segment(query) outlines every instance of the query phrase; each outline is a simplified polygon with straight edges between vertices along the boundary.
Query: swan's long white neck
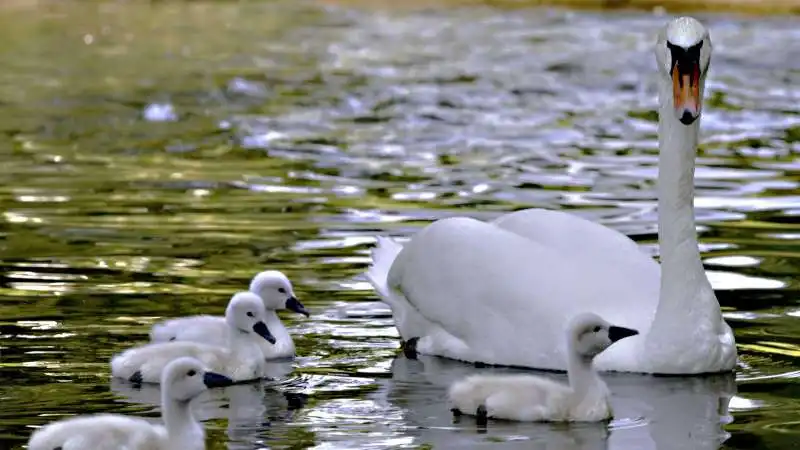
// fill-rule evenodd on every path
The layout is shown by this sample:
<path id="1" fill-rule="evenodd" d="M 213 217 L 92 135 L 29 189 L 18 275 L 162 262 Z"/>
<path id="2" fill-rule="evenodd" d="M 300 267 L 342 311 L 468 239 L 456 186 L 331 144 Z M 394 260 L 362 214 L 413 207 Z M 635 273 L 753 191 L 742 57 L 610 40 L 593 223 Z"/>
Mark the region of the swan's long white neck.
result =
<path id="1" fill-rule="evenodd" d="M 716 326 L 721 318 L 719 305 L 702 266 L 695 227 L 694 208 L 694 176 L 700 117 L 692 125 L 684 125 L 677 119 L 672 102 L 672 85 L 670 80 L 662 76 L 660 87 L 658 189 L 658 227 L 661 265 L 660 297 L 654 321 L 646 339 L 651 344 L 666 344 L 680 338 L 680 330 L 692 330 L 707 329 L 709 325 Z M 704 80 L 703 76 L 699 92 L 702 98 Z"/>
<path id="2" fill-rule="evenodd" d="M 163 418 L 170 441 L 178 441 L 195 431 L 196 426 L 196 422 L 189 406 L 189 401 L 182 401 L 171 398 L 168 393 L 168 389 L 162 389 Z"/>
<path id="3" fill-rule="evenodd" d="M 276 340 L 276 344 L 273 344 L 275 353 L 278 354 L 282 354 L 290 352 L 294 353 L 294 344 L 291 336 L 275 310 L 267 309 L 265 323 Z"/>
<path id="4" fill-rule="evenodd" d="M 569 352 L 567 372 L 569 384 L 577 399 L 582 399 L 588 394 L 592 392 L 597 386 L 605 384 L 604 383 L 592 365 L 592 358 L 585 357 L 580 355 L 570 346 L 568 350 Z"/>

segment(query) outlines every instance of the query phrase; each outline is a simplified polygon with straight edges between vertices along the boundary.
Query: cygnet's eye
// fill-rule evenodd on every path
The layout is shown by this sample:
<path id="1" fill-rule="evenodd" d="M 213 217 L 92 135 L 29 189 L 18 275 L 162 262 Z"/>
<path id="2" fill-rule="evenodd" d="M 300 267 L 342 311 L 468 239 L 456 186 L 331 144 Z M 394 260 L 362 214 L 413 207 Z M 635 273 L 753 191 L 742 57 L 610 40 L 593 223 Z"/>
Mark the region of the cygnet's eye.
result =
<path id="1" fill-rule="evenodd" d="M 602 329 L 602 327 L 600 326 L 595 326 L 592 330 L 592 332 L 597 333 L 601 331 Z"/>
<path id="2" fill-rule="evenodd" d="M 187 371 L 187 376 L 191 377 L 195 375 L 196 375 L 196 371 L 194 369 Z"/>
<path id="3" fill-rule="evenodd" d="M 281 288 L 278 289 L 278 292 L 284 294 L 286 293 L 286 289 L 281 287 Z"/>
<path id="4" fill-rule="evenodd" d="M 254 317 L 254 313 L 252 312 L 248 312 L 245 314 L 249 317 Z"/>

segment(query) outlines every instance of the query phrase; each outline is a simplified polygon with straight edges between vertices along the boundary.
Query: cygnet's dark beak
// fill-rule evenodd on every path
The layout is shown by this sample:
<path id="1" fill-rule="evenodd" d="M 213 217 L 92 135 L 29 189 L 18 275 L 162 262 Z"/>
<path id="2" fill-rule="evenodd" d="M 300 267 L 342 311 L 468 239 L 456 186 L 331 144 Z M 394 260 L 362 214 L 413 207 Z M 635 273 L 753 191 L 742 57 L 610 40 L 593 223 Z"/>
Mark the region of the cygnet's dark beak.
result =
<path id="1" fill-rule="evenodd" d="M 616 326 L 610 326 L 608 333 L 609 338 L 613 343 L 624 338 L 640 334 L 637 330 Z"/>
<path id="2" fill-rule="evenodd" d="M 261 321 L 260 321 L 253 325 L 253 331 L 266 340 L 272 344 L 276 344 L 276 339 L 271 333 L 266 325 Z"/>
<path id="3" fill-rule="evenodd" d="M 210 388 L 221 387 L 229 386 L 233 384 L 233 380 L 228 377 L 227 376 L 212 372 L 205 372 L 203 380 L 205 385 Z"/>
<path id="4" fill-rule="evenodd" d="M 299 314 L 303 314 L 307 317 L 311 317 L 309 313 L 302 304 L 296 297 L 292 296 L 287 299 L 285 306 L 288 309 Z"/>

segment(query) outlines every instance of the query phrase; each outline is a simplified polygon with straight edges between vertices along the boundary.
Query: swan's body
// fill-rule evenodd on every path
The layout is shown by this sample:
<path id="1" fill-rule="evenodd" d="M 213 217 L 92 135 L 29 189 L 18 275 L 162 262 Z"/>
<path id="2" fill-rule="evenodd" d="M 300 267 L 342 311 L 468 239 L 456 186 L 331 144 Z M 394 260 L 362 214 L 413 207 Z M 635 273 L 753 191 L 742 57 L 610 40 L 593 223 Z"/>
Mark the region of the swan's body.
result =
<path id="1" fill-rule="evenodd" d="M 620 339 L 636 335 L 638 331 L 611 325 L 595 314 L 585 313 L 572 318 L 567 328 L 566 341 L 569 385 L 565 385 L 546 378 L 529 375 L 474 375 L 454 383 L 448 392 L 454 414 L 465 413 L 478 416 L 479 422 L 490 418 L 523 421 L 550 421 L 591 422 L 609 419 L 612 415 L 608 388 L 592 366 L 592 359 Z"/>
<path id="2" fill-rule="evenodd" d="M 54 450 L 60 448 L 64 450 L 117 450 L 121 448 L 141 450 L 166 450 L 174 447 L 165 444 L 168 439 L 168 434 L 163 426 L 156 425 L 143 419 L 109 414 L 99 414 L 97 415 L 68 419 L 51 424 L 36 433 L 43 433 L 32 438 L 28 445 L 30 450 Z M 179 448 L 195 450 L 205 449 L 203 441 L 194 436 L 192 440 L 194 445 L 183 445 Z M 198 441 L 203 446 L 198 446 Z"/>
<path id="3" fill-rule="evenodd" d="M 228 329 L 226 346 L 219 346 L 187 341 L 178 341 L 150 344 L 132 348 L 114 356 L 111 362 L 112 376 L 138 382 L 158 383 L 165 367 L 176 358 L 188 356 L 198 359 L 210 369 L 237 381 L 253 380 L 261 377 L 265 369 L 265 363 L 259 343 L 264 340 L 274 343 L 275 339 L 265 324 L 265 312 L 261 298 L 251 292 L 240 292 L 233 296 L 227 307 L 225 319 Z"/>
<path id="4" fill-rule="evenodd" d="M 46 425 L 33 433 L 28 443 L 29 450 L 170 450 L 174 449 L 189 450 L 205 450 L 205 433 L 202 426 L 195 420 L 189 406 L 189 401 L 210 387 L 230 385 L 231 380 L 221 375 L 206 371 L 201 362 L 191 358 L 181 358 L 172 361 L 163 372 L 161 402 L 164 425 L 157 424 L 144 419 L 111 414 L 102 414 L 77 417 L 63 420 Z"/>
<path id="5" fill-rule="evenodd" d="M 596 359 L 599 370 L 673 374 L 694 374 L 732 370 L 736 362 L 736 344 L 701 264 L 694 223 L 693 176 L 703 87 L 712 49 L 706 28 L 691 17 L 671 21 L 660 33 L 655 53 L 660 66 L 659 155 L 659 218 L 660 266 L 637 247 L 635 242 L 617 231 L 563 212 L 532 209 L 507 214 L 490 223 L 462 217 L 448 218 L 429 224 L 403 246 L 387 238 L 379 238 L 367 276 L 383 300 L 391 306 L 397 328 L 404 341 L 414 340 L 416 352 L 468 361 L 556 370 L 566 370 L 566 350 L 556 337 L 569 318 L 583 311 L 592 310 L 612 322 L 641 330 L 641 335 L 618 343 Z"/>
<path id="6" fill-rule="evenodd" d="M 488 418 L 521 421 L 554 421 L 591 422 L 605 420 L 611 417 L 612 412 L 608 399 L 609 393 L 604 383 L 595 386 L 590 397 L 574 400 L 574 391 L 568 386 L 546 378 L 524 375 L 473 375 L 454 384 L 449 393 L 452 403 L 462 411 L 474 416 L 483 404 Z"/>
<path id="7" fill-rule="evenodd" d="M 276 313 L 277 310 L 286 309 L 308 316 L 308 312 L 295 296 L 292 285 L 286 276 L 278 271 L 265 271 L 256 275 L 251 282 L 249 290 L 262 298 L 266 310 L 265 323 L 276 340 L 274 345 L 262 339 L 259 344 L 265 359 L 291 357 L 295 355 L 295 347 L 291 336 Z M 225 321 L 224 317 L 205 315 L 199 315 L 166 320 L 153 326 L 150 334 L 152 343 L 159 343 L 173 341 L 187 341 L 207 344 L 217 346 L 223 346 L 227 341 L 229 328 Z"/>

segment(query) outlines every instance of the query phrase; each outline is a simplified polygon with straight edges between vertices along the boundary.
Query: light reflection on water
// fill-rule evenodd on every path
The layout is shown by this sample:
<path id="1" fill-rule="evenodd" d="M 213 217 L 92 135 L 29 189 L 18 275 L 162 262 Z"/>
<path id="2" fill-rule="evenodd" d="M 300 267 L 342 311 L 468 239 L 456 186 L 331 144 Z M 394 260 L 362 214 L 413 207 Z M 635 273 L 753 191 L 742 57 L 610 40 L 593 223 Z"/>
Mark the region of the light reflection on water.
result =
<path id="1" fill-rule="evenodd" d="M 443 403 L 445 386 L 456 377 L 482 368 L 429 358 L 413 362 L 396 356 L 398 343 L 389 312 L 362 277 L 374 234 L 406 237 L 431 220 L 461 213 L 486 220 L 523 206 L 562 208 L 630 234 L 657 257 L 655 180 L 657 162 L 653 33 L 667 17 L 635 13 L 602 14 L 534 9 L 453 8 L 420 12 L 362 11 L 278 1 L 261 3 L 71 4 L 37 11 L 9 11 L 0 18 L 7 67 L 0 76 L 0 151 L 7 168 L 0 173 L 0 377 L 0 448 L 22 444 L 33 426 L 73 413 L 120 412 L 158 418 L 158 391 L 108 380 L 108 359 L 116 352 L 146 338 L 149 326 L 160 318 L 199 313 L 220 314 L 231 293 L 245 287 L 254 273 L 269 266 L 286 271 L 313 317 L 284 316 L 301 356 L 296 361 L 276 365 L 271 381 L 214 391 L 198 400 L 197 414 L 206 421 L 210 448 L 409 448 L 674 449 L 791 448 L 797 437 L 800 404 L 796 400 L 798 344 L 797 307 L 800 117 L 796 106 L 800 99 L 796 24 L 789 19 L 707 17 L 715 48 L 698 155 L 696 208 L 706 267 L 739 344 L 741 364 L 736 383 L 728 376 L 693 379 L 608 375 L 618 415 L 610 424 L 571 427 L 505 423 L 480 434 L 465 418 L 455 424 Z"/>

